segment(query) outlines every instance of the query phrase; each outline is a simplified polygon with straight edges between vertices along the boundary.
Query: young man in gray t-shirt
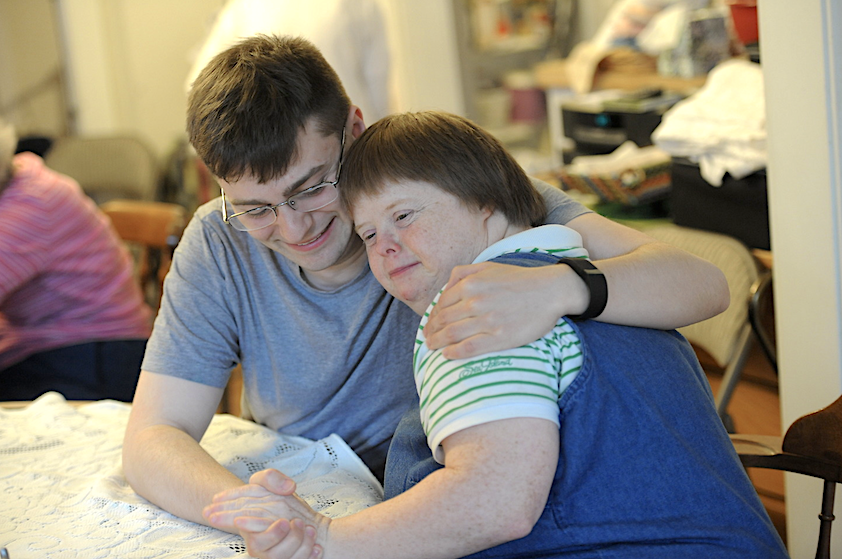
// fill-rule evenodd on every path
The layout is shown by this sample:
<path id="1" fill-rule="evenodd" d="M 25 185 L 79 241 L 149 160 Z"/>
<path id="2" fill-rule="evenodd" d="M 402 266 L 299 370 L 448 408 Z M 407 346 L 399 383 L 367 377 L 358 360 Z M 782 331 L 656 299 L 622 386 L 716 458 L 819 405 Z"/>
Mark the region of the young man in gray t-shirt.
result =
<path id="1" fill-rule="evenodd" d="M 389 440 L 402 411 L 415 398 L 410 358 L 417 316 L 383 290 L 369 271 L 364 247 L 336 198 L 344 150 L 366 129 L 361 111 L 350 103 L 335 73 L 313 46 L 303 39 L 256 36 L 241 42 L 214 58 L 193 83 L 188 106 L 188 132 L 192 145 L 223 188 L 224 196 L 199 209 L 184 234 L 167 277 L 163 303 L 149 343 L 124 442 L 123 463 L 126 479 L 139 494 L 176 515 L 204 524 L 201 512 L 215 494 L 243 483 L 209 456 L 198 444 L 216 410 L 233 365 L 242 363 L 245 395 L 255 420 L 281 432 L 312 438 L 338 432 L 375 472 L 382 471 Z M 609 299 L 598 320 L 659 328 L 678 327 L 713 316 L 727 307 L 728 293 L 723 274 L 708 263 L 592 213 L 557 190 L 543 186 L 552 222 L 565 224 L 581 234 L 586 249 L 607 279 Z M 451 359 L 522 345 L 548 331 L 562 315 L 585 313 L 591 298 L 586 284 L 567 267 L 517 268 L 485 263 L 457 268 L 425 331 L 430 348 L 443 348 Z"/>

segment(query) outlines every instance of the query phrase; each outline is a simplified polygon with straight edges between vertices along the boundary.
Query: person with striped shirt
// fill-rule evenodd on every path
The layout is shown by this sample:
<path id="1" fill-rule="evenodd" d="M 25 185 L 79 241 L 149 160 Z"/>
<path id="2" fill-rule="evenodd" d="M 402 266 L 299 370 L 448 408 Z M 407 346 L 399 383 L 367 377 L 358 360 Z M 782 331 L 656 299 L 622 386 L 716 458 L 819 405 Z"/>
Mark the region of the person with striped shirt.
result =
<path id="1" fill-rule="evenodd" d="M 134 276 L 131 258 L 108 219 L 82 191 L 75 181 L 48 168 L 38 155 L 26 152 L 15 155 L 16 135 L 13 126 L 0 121 L 0 289 L 0 400 L 32 400 L 47 391 L 58 391 L 67 399 L 93 400 L 109 398 L 124 401 L 132 401 L 147 338 L 151 330 L 152 310 L 146 305 Z"/>
<path id="2" fill-rule="evenodd" d="M 453 361 L 427 345 L 424 328 L 455 266 L 490 261 L 519 266 L 565 265 L 598 277 L 578 233 L 562 225 L 545 225 L 540 197 L 516 162 L 491 135 L 464 118 L 438 111 L 388 116 L 367 129 L 349 150 L 340 195 L 365 246 L 373 274 L 389 292 L 421 314 L 413 365 L 420 406 L 404 414 L 389 448 L 385 476 L 385 501 L 350 516 L 328 520 L 291 494 L 295 483 L 276 470 L 257 472 L 249 485 L 218 494 L 204 515 L 214 527 L 239 529 L 252 556 L 278 558 L 536 558 L 540 557 L 603 558 L 785 558 L 787 552 L 739 461 L 714 407 L 711 390 L 689 343 L 678 332 L 617 325 L 590 320 L 605 305 L 607 293 L 599 278 L 587 279 L 593 304 L 581 315 L 564 317 L 539 339 L 516 348 Z"/>

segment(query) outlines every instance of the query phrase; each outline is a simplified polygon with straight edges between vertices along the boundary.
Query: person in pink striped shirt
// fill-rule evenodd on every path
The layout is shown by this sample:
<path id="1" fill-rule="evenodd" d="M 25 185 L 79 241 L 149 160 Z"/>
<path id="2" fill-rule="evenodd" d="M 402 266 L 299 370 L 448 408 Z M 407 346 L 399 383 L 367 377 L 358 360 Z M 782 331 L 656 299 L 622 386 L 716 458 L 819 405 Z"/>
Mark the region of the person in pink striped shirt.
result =
<path id="1" fill-rule="evenodd" d="M 140 364 L 151 327 L 152 311 L 145 303 L 133 273 L 131 257 L 111 225 L 109 220 L 83 192 L 75 181 L 46 167 L 41 158 L 31 153 L 14 154 L 17 140 L 13 126 L 0 121 L 0 400 L 32 400 L 47 391 L 59 391 L 65 398 L 89 400 L 108 398 L 131 402 L 140 369 Z"/>

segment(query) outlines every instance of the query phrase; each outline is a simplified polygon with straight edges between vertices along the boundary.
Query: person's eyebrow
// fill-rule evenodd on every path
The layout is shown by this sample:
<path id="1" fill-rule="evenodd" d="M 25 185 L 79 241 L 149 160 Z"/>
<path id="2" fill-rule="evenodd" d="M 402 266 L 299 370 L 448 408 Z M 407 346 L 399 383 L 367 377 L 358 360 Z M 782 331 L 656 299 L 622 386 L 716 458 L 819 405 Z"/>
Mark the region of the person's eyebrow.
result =
<path id="1" fill-rule="evenodd" d="M 312 179 L 312 177 L 324 169 L 328 163 L 326 162 L 321 164 L 314 166 L 301 177 L 286 188 L 282 194 L 284 200 L 288 199 L 293 193 L 303 185 Z M 242 206 L 246 205 L 265 206 L 273 205 L 280 202 L 268 202 L 263 200 L 251 199 L 228 199 L 232 205 L 238 205 Z"/>
<path id="2" fill-rule="evenodd" d="M 371 228 L 372 226 L 368 221 L 360 223 L 354 222 L 354 227 L 357 234 L 361 233 L 363 229 L 367 228 Z"/>
<path id="3" fill-rule="evenodd" d="M 393 211 L 395 207 L 404 202 L 404 200 L 396 200 L 383 209 L 383 214 L 385 214 Z M 372 226 L 367 222 L 362 222 L 362 224 L 358 224 L 358 223 L 354 221 L 355 231 L 359 234 L 361 228 L 368 227 Z"/>

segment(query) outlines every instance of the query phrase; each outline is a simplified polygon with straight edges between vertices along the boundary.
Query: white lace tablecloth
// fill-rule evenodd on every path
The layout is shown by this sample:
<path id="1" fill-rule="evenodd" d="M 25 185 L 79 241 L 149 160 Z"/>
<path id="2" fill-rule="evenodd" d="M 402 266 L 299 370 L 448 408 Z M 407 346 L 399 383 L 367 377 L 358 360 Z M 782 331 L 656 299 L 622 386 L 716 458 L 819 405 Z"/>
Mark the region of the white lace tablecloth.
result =
<path id="1" fill-rule="evenodd" d="M 48 393 L 23 409 L 0 409 L 0 547 L 7 546 L 11 559 L 140 558 L 200 558 L 247 557 L 242 538 L 184 520 L 167 513 L 135 494 L 121 474 L 121 445 L 130 405 L 112 401 L 100 401 L 73 408 L 58 393 Z M 228 415 L 215 416 L 201 444 L 217 460 L 245 482 L 255 472 L 273 466 L 297 480 L 299 495 L 318 511 L 330 517 L 344 516 L 380 502 L 383 491 L 377 480 L 341 438 L 335 435 L 319 441 L 281 435 L 257 424 Z"/>

